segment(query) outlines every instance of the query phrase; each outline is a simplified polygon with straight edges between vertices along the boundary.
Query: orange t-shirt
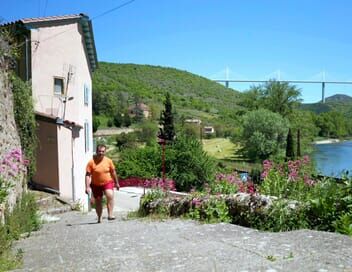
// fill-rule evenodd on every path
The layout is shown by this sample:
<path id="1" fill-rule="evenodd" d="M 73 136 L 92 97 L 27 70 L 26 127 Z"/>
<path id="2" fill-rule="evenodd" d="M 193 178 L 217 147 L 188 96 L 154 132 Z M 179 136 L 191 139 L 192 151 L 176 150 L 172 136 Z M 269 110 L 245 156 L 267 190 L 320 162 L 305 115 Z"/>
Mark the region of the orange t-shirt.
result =
<path id="1" fill-rule="evenodd" d="M 111 159 L 104 157 L 101 161 L 97 163 L 94 159 L 91 159 L 88 163 L 86 168 L 86 172 L 90 174 L 92 179 L 92 184 L 100 186 L 106 184 L 111 181 L 113 180 L 113 178 L 112 174 L 115 170 L 115 167 Z"/>

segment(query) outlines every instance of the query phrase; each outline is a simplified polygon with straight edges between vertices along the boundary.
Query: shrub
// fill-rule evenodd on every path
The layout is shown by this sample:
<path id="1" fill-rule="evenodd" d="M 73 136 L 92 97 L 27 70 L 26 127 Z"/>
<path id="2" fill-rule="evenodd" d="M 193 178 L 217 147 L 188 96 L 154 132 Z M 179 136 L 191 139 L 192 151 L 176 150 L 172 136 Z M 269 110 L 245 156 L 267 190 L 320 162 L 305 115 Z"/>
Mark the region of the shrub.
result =
<path id="1" fill-rule="evenodd" d="M 255 191 L 255 188 L 253 183 L 249 181 L 244 182 L 240 177 L 237 172 L 233 172 L 235 173 L 226 174 L 218 173 L 214 182 L 210 183 L 210 188 L 209 192 L 213 194 L 233 194 L 239 192 L 251 193 L 252 195 Z"/>
<path id="2" fill-rule="evenodd" d="M 159 189 L 166 190 L 170 190 L 174 191 L 176 189 L 174 181 L 170 179 L 166 179 L 164 180 L 161 178 L 152 178 L 144 181 L 143 186 L 147 188 Z"/>
<path id="3" fill-rule="evenodd" d="M 174 143 L 166 146 L 165 159 L 166 177 L 170 178 L 175 181 L 177 190 L 184 191 L 189 191 L 193 188 L 201 189 L 206 183 L 210 183 L 215 178 L 215 161 L 212 159 L 203 151 L 202 146 L 198 140 L 192 138 L 180 136 L 176 139 Z M 162 151 L 160 146 L 148 146 L 144 148 L 130 149 L 123 150 L 120 157 L 120 161 L 117 167 L 120 176 L 124 178 L 133 176 L 138 177 L 149 178 L 160 177 L 162 173 Z"/>
<path id="4" fill-rule="evenodd" d="M 116 139 L 116 145 L 120 151 L 127 148 L 132 148 L 137 147 L 137 137 L 136 133 L 132 132 L 133 133 L 127 133 L 123 132 L 123 133 L 117 135 L 115 139 Z"/>
<path id="5" fill-rule="evenodd" d="M 214 160 L 204 152 L 201 144 L 198 140 L 190 137 L 180 135 L 175 141 L 166 151 L 166 163 L 168 171 L 167 172 L 169 177 L 175 180 L 177 190 L 182 191 L 189 191 L 193 188 L 202 189 L 205 184 L 213 181 L 215 177 L 216 165 Z"/>
<path id="6" fill-rule="evenodd" d="M 40 222 L 39 218 L 37 214 L 38 207 L 33 194 L 28 193 L 23 195 L 20 201 L 19 200 L 11 214 L 9 213 L 5 214 L 5 219 L 7 231 L 8 235 L 10 239 L 14 239 L 16 240 L 20 238 L 20 234 L 25 233 L 29 233 L 34 230 L 37 230 L 40 226 Z"/>
<path id="7" fill-rule="evenodd" d="M 157 125 L 153 122 L 147 121 L 143 121 L 140 125 L 140 130 L 136 132 L 138 137 L 139 141 L 144 142 L 149 146 L 150 146 L 156 143 L 157 133 L 158 129 Z"/>
<path id="8" fill-rule="evenodd" d="M 334 227 L 337 232 L 348 235 L 352 237 L 352 212 L 347 212 L 349 213 L 342 214 L 333 224 Z"/>
<path id="9" fill-rule="evenodd" d="M 155 146 L 155 147 L 136 148 L 132 149 L 128 148 L 123 150 L 120 155 L 120 160 L 116 167 L 118 170 L 119 175 L 123 178 L 132 177 L 137 177 L 150 178 L 157 177 L 161 175 L 161 152 L 159 148 Z"/>
<path id="10" fill-rule="evenodd" d="M 112 127 L 114 123 L 112 119 L 110 117 L 107 122 L 107 126 L 110 127 Z"/>
<path id="11" fill-rule="evenodd" d="M 231 219 L 229 215 L 229 211 L 227 206 L 225 200 L 221 198 L 217 198 L 216 196 L 211 196 L 206 199 L 201 199 L 196 197 L 192 199 L 191 207 L 187 215 L 189 218 L 207 222 L 208 223 L 231 222 Z"/>
<path id="12" fill-rule="evenodd" d="M 348 203 L 345 197 L 348 196 L 347 191 L 345 186 L 341 184 L 337 184 L 335 180 L 329 179 L 324 179 L 316 184 L 312 189 L 310 197 L 308 201 L 309 206 L 309 210 L 307 212 L 307 216 L 309 220 L 312 227 L 319 230 L 330 231 L 335 231 L 334 222 L 340 218 L 341 216 L 349 211 L 352 211 L 352 206 L 348 207 Z"/>
<path id="13" fill-rule="evenodd" d="M 141 216 L 145 216 L 152 213 L 162 214 L 167 215 L 168 213 L 167 207 L 160 205 L 159 206 L 157 202 L 152 208 L 151 204 L 166 197 L 166 193 L 163 190 L 159 189 L 155 189 L 148 192 L 144 195 L 142 197 L 140 203 L 140 207 L 138 211 L 138 212 Z"/>
<path id="14" fill-rule="evenodd" d="M 263 172 L 261 175 L 263 181 L 260 187 L 260 193 L 267 195 L 276 196 L 280 198 L 285 198 L 306 201 L 309 197 L 310 191 L 311 191 L 310 187 L 316 183 L 312 178 L 313 169 L 310 160 L 308 156 L 302 157 L 304 158 L 293 161 L 289 161 L 286 163 L 280 163 L 276 164 L 273 162 L 266 159 L 263 163 Z"/>
<path id="15" fill-rule="evenodd" d="M 266 214 L 262 214 L 252 213 L 245 215 L 247 216 L 250 227 L 259 229 L 261 230 L 278 232 L 279 231 L 287 231 L 296 229 L 309 228 L 309 223 L 307 219 L 306 214 L 307 207 L 297 202 L 291 201 L 291 202 L 286 199 L 280 199 L 275 201 Z"/>
<path id="16" fill-rule="evenodd" d="M 0 204 L 4 203 L 6 198 L 8 194 L 8 190 L 16 184 L 16 183 L 21 182 L 22 175 L 27 173 L 28 160 L 24 159 L 21 149 L 13 149 L 4 155 L 4 156 L 0 161 Z"/>

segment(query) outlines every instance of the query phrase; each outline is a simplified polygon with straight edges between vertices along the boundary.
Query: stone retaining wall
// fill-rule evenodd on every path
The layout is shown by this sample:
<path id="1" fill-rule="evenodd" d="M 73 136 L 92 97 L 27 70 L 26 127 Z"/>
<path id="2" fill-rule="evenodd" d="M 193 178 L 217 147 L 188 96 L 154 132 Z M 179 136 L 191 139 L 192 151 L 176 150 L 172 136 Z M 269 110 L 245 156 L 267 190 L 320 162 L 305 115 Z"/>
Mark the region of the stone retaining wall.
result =
<path id="1" fill-rule="evenodd" d="M 6 56 L 9 49 L 6 43 L 0 38 L 0 165 L 3 158 L 5 154 L 14 149 L 21 148 L 20 138 L 16 128 L 16 124 L 14 116 L 13 97 L 8 71 L 10 59 Z M 21 177 L 11 190 L 7 200 L 7 203 L 10 209 L 11 210 L 15 204 L 16 200 L 23 190 L 23 182 L 24 177 Z M 0 222 L 3 221 L 5 204 L 0 205 Z"/>

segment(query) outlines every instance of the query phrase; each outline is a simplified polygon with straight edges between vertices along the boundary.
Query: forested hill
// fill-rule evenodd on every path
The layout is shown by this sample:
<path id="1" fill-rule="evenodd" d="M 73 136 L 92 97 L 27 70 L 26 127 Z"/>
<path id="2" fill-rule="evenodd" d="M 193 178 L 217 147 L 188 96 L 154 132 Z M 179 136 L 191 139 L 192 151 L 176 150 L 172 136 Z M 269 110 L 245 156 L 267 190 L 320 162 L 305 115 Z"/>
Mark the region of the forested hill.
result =
<path id="1" fill-rule="evenodd" d="M 162 105 L 167 91 L 171 94 L 172 102 L 178 112 L 190 117 L 198 117 L 213 118 L 219 114 L 222 116 L 228 116 L 233 114 L 237 108 L 236 104 L 240 95 L 239 92 L 232 90 L 203 77 L 188 72 L 175 69 L 157 66 L 129 64 L 120 64 L 100 62 L 99 67 L 94 74 L 93 81 L 93 96 L 97 102 L 101 96 L 105 96 L 109 99 L 118 99 L 122 98 L 128 101 L 128 103 L 133 103 L 136 97 L 146 104 L 153 104 Z M 100 114 L 101 109 L 95 105 L 93 109 L 95 114 Z M 102 107 L 107 108 L 103 104 Z"/>
<path id="2" fill-rule="evenodd" d="M 304 104 L 301 105 L 302 109 L 307 110 L 314 112 L 318 114 L 331 111 L 335 111 L 343 113 L 346 117 L 352 117 L 352 97 L 348 96 L 349 95 L 336 94 L 325 99 L 325 103 L 319 102 L 318 103 Z"/>

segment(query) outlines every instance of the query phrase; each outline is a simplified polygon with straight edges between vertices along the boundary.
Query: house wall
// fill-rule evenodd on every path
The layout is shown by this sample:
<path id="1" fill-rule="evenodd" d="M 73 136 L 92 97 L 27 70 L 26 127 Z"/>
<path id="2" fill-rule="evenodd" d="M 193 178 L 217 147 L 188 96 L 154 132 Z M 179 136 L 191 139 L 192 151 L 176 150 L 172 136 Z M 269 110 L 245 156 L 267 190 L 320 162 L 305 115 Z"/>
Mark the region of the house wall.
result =
<path id="1" fill-rule="evenodd" d="M 58 146 L 57 131 L 57 127 L 55 124 L 37 120 L 37 132 L 38 140 L 36 168 L 39 169 L 33 177 L 33 180 L 37 183 L 54 189 L 59 191 L 59 184 L 58 161 L 58 157 L 57 150 Z"/>
<path id="2" fill-rule="evenodd" d="M 85 168 L 86 164 L 92 155 L 92 120 L 91 93 L 92 87 L 91 76 L 86 56 L 85 47 L 80 26 L 77 22 L 65 23 L 57 25 L 57 21 L 55 25 L 48 23 L 44 26 L 31 29 L 32 51 L 32 79 L 33 95 L 35 102 L 35 110 L 41 112 L 52 115 L 55 117 L 60 117 L 80 125 L 84 127 L 84 123 L 88 122 L 89 145 L 90 149 L 86 152 L 85 147 L 85 137 L 84 128 L 80 132 L 79 137 L 74 140 L 73 156 L 71 150 L 71 131 L 63 127 L 58 128 L 58 152 L 60 193 L 65 197 L 73 198 L 81 202 L 85 209 L 88 207 L 87 198 L 85 194 Z M 65 78 L 65 88 L 69 97 L 73 97 L 73 100 L 67 102 L 66 107 L 65 116 L 63 116 L 64 110 L 64 103 L 60 101 L 60 97 L 54 95 L 54 76 Z M 74 159 L 75 196 L 72 195 L 72 176 L 71 172 L 72 162 L 72 155 Z M 84 86 L 87 85 L 89 91 L 89 106 L 84 105 Z M 72 77 L 67 86 L 67 73 L 72 72 Z"/>

